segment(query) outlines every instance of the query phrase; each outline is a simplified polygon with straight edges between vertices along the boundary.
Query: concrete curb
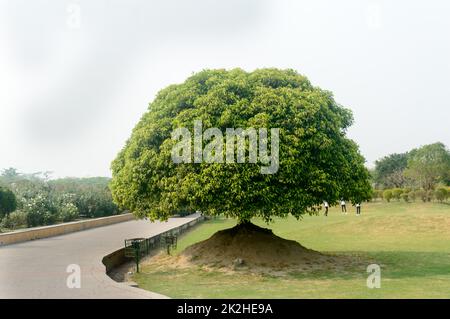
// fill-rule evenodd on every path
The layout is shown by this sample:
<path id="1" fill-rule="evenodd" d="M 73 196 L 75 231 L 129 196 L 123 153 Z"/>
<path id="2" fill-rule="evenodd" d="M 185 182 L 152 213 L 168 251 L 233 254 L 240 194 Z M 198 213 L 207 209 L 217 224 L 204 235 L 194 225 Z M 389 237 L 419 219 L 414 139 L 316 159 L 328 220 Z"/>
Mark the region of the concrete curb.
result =
<path id="1" fill-rule="evenodd" d="M 24 229 L 8 233 L 4 233 L 0 234 L 0 246 L 23 242 L 38 239 L 51 237 L 89 229 L 97 227 L 109 225 L 134 219 L 134 216 L 130 212 L 125 214 L 117 215 L 86 220 L 47 226 Z"/>

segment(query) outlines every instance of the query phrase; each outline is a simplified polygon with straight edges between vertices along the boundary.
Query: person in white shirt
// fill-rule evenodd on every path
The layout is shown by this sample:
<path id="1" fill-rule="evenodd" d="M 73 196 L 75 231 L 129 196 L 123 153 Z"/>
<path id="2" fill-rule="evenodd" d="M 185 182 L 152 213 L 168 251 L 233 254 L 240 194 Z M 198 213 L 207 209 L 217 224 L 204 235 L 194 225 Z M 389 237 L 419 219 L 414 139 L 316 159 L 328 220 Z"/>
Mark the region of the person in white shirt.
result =
<path id="1" fill-rule="evenodd" d="M 328 214 L 329 205 L 327 201 L 324 201 L 324 205 L 325 211 L 324 215 L 327 216 Z"/>
<path id="2" fill-rule="evenodd" d="M 357 212 L 356 210 L 356 215 L 358 215 L 358 217 L 361 213 L 361 205 L 359 201 L 357 204 L 356 202 L 356 208 Z"/>
<path id="3" fill-rule="evenodd" d="M 341 212 L 344 213 L 344 211 L 346 215 L 347 212 L 346 207 L 346 203 L 342 198 L 341 203 Z"/>

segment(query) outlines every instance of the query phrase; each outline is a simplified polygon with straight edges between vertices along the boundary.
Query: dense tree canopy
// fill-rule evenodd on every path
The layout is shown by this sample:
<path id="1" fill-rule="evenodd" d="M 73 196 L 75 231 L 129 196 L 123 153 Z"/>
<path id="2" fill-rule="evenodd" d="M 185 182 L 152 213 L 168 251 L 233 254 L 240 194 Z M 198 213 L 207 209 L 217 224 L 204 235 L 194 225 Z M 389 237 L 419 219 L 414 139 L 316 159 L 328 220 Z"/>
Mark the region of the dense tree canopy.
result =
<path id="1" fill-rule="evenodd" d="M 374 176 L 374 181 L 377 187 L 388 188 L 392 188 L 405 187 L 407 180 L 404 175 L 404 171 L 407 166 L 408 157 L 408 153 L 403 153 L 399 154 L 395 153 L 384 157 L 381 159 L 375 162 Z"/>
<path id="2" fill-rule="evenodd" d="M 364 162 L 356 144 L 345 136 L 346 130 L 352 123 L 352 113 L 336 103 L 331 92 L 312 86 L 308 79 L 292 70 L 262 69 L 249 73 L 239 69 L 229 70 L 206 70 L 191 76 L 183 84 L 169 86 L 159 92 L 133 131 L 131 137 L 112 164 L 113 178 L 111 185 L 114 200 L 123 208 L 131 209 L 137 216 L 163 220 L 179 210 L 200 210 L 213 215 L 223 214 L 245 221 L 258 216 L 269 222 L 272 216 L 285 216 L 290 213 L 297 218 L 306 213 L 314 213 L 324 199 L 331 204 L 342 198 L 356 202 L 369 199 L 371 190 Z M 171 151 L 176 143 L 171 137 L 171 132 L 182 126 L 192 131 L 195 120 L 202 120 L 204 129 L 215 127 L 224 133 L 227 128 L 279 128 L 279 170 L 274 174 L 261 174 L 259 158 L 257 163 L 193 163 L 175 164 L 171 158 Z"/>
<path id="3" fill-rule="evenodd" d="M 438 182 L 447 182 L 450 175 L 450 152 L 448 151 L 443 143 L 436 143 L 423 146 L 417 149 L 412 150 L 408 160 L 407 167 L 405 174 L 416 182 L 416 184 L 426 190 L 433 190 Z"/>

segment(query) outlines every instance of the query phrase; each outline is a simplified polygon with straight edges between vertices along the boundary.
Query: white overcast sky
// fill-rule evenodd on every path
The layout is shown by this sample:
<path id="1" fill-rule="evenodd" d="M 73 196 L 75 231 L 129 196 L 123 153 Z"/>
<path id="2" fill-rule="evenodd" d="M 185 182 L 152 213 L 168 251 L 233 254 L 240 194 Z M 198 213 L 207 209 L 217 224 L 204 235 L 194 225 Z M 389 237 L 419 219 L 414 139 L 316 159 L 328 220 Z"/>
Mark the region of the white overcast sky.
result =
<path id="1" fill-rule="evenodd" d="M 264 67 L 292 68 L 307 76 L 314 85 L 333 91 L 338 102 L 354 111 L 355 123 L 347 134 L 358 143 L 369 167 L 377 159 L 389 153 L 406 151 L 417 146 L 438 141 L 450 146 L 450 1 L 334 0 L 327 1 L 197 0 L 162 0 L 158 1 L 140 0 L 0 0 L 0 168 L 15 167 L 23 172 L 54 171 L 54 176 L 110 176 L 110 163 L 121 148 L 157 91 L 172 83 L 179 83 L 194 72 L 207 68 L 229 68 L 240 67 L 248 71 Z"/>

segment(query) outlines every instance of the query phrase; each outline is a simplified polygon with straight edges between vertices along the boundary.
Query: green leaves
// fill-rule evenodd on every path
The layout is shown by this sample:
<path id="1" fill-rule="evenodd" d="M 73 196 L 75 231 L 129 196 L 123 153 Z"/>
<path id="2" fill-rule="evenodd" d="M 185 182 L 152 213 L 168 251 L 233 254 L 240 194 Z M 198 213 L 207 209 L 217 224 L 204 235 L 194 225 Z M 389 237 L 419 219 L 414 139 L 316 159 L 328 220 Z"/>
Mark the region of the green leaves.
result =
<path id="1" fill-rule="evenodd" d="M 13 192 L 9 189 L 2 187 L 0 187 L 0 219 L 5 215 L 7 215 L 15 210 L 17 206 L 17 202 L 16 197 Z"/>
<path id="2" fill-rule="evenodd" d="M 213 215 L 223 215 L 245 220 L 258 216 L 268 221 L 274 216 L 284 216 L 291 214 L 298 217 L 306 213 L 313 213 L 324 199 L 332 204 L 342 197 L 355 202 L 370 199 L 369 176 L 356 144 L 345 137 L 345 131 L 352 122 L 351 112 L 337 104 L 330 92 L 312 86 L 307 78 L 292 70 L 262 69 L 249 73 L 239 69 L 229 70 L 206 70 L 193 75 L 181 84 L 173 85 L 161 90 L 133 131 L 132 136 L 112 164 L 113 177 L 111 188 L 115 202 L 123 208 L 131 209 L 137 216 L 163 220 L 182 210 L 200 210 Z M 171 131 L 181 127 L 192 128 L 195 120 L 202 120 L 204 130 L 215 126 L 225 133 L 226 128 L 280 128 L 280 166 L 276 174 L 260 174 L 260 163 L 226 163 L 174 164 L 171 159 Z"/>
<path id="3" fill-rule="evenodd" d="M 404 176 L 404 170 L 406 169 L 409 153 L 404 153 L 398 154 L 394 153 L 384 157 L 376 162 L 374 174 L 374 180 L 377 186 L 386 188 L 397 187 L 403 187 L 408 182 Z"/>
<path id="4" fill-rule="evenodd" d="M 438 182 L 444 182 L 450 178 L 450 152 L 448 151 L 443 143 L 433 143 L 411 151 L 409 156 L 405 173 L 406 176 L 411 178 L 426 191 L 433 190 Z"/>

